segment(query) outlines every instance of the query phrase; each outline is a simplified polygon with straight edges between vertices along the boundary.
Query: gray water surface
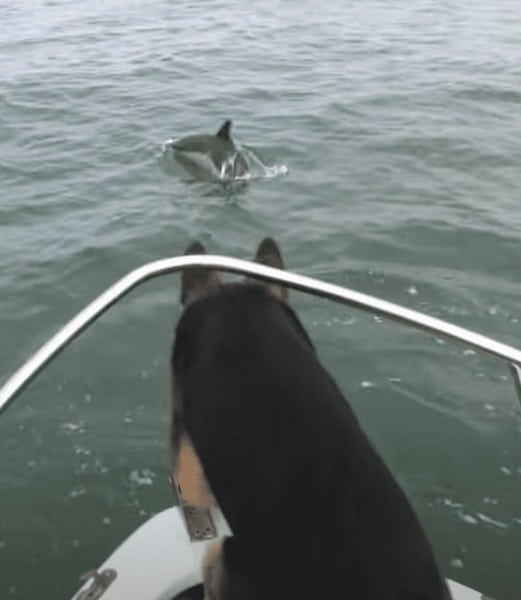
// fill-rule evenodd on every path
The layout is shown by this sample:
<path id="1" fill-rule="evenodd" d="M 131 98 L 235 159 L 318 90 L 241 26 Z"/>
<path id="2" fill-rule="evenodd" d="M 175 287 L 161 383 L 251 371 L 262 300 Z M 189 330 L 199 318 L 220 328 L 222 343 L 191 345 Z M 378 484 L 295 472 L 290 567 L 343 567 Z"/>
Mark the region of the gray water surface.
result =
<path id="1" fill-rule="evenodd" d="M 355 0 L 351 2 L 208 1 L 204 3 L 166 0 L 85 2 L 0 0 L 0 379 L 1 383 L 56 329 L 117 278 L 146 261 L 181 253 L 192 239 L 201 239 L 209 251 L 248 258 L 264 235 L 276 237 L 290 269 L 381 296 L 520 346 L 521 128 L 521 6 L 518 1 Z M 0 420 L 0 598 L 69 598 L 79 585 L 78 575 L 98 565 L 133 528 L 173 502 L 167 482 L 166 421 L 168 352 L 175 322 L 180 313 L 178 279 L 172 276 L 147 285 L 105 316 L 47 370 Z M 521 417 L 508 373 L 501 365 L 453 345 L 314 298 L 293 293 L 292 298 L 324 361 L 348 396 L 368 432 L 418 510 L 446 575 L 500 599 L 521 599 Z M 287 165 L 288 175 L 237 186 L 193 182 L 162 152 L 163 141 L 195 133 L 215 132 L 225 118 L 233 119 L 235 137 L 271 165 Z"/>

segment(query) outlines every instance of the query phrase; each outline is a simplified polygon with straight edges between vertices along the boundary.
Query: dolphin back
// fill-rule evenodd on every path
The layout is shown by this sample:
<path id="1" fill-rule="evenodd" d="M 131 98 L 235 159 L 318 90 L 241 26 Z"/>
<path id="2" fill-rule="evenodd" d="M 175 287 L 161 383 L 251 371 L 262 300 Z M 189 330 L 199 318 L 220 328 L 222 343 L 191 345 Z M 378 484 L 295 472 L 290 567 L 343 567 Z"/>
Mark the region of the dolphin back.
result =
<path id="1" fill-rule="evenodd" d="M 195 166 L 198 170 L 204 170 L 204 165 L 208 165 L 208 157 L 214 168 L 210 168 L 210 175 L 216 175 L 221 178 L 227 176 L 232 178 L 245 175 L 248 171 L 248 161 L 237 149 L 231 137 L 230 132 L 232 121 L 226 119 L 215 135 L 204 134 L 187 136 L 173 143 L 172 147 L 176 152 L 176 159 L 193 174 Z"/>
<path id="2" fill-rule="evenodd" d="M 175 150 L 186 152 L 214 153 L 234 151 L 235 147 L 231 138 L 230 131 L 232 123 L 231 120 L 226 120 L 215 135 L 204 134 L 200 135 L 193 135 L 185 137 L 177 141 L 172 145 Z"/>
<path id="3" fill-rule="evenodd" d="M 207 153 L 216 145 L 216 136 L 212 135 L 192 135 L 183 138 L 173 143 L 172 147 L 176 150 L 184 152 L 192 152 Z"/>

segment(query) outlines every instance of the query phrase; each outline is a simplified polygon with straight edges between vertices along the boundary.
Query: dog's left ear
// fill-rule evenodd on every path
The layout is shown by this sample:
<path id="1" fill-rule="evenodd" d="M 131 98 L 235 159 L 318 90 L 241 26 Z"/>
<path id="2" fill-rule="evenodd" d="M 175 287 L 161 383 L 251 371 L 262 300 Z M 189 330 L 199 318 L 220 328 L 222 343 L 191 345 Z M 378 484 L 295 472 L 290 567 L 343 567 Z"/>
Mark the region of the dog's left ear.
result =
<path id="1" fill-rule="evenodd" d="M 183 271 L 181 277 L 181 301 L 183 305 L 187 305 L 195 301 L 219 292 L 220 282 L 218 273 L 214 270 L 198 267 L 192 267 Z M 185 252 L 185 255 L 194 254 L 206 254 L 206 250 L 200 242 L 196 241 L 189 245 Z"/>
<path id="2" fill-rule="evenodd" d="M 261 264 L 275 268 L 284 269 L 284 264 L 281 253 L 277 244 L 272 238 L 267 237 L 260 243 L 255 257 L 255 261 Z M 273 283 L 266 283 L 265 285 L 269 293 L 278 299 L 286 302 L 288 296 L 288 292 L 287 288 L 279 284 Z"/>

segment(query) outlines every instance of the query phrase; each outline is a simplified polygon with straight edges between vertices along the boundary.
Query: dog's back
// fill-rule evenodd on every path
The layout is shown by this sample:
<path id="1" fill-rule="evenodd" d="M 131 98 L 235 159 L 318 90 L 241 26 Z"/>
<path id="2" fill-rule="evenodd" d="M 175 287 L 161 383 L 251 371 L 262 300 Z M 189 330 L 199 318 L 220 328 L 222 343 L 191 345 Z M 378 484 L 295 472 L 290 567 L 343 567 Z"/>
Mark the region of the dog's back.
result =
<path id="1" fill-rule="evenodd" d="M 213 286 L 212 294 L 199 293 L 196 301 L 189 305 L 178 325 L 173 354 L 173 365 L 178 405 L 182 405 L 183 428 L 193 444 L 209 484 L 235 535 L 224 543 L 224 577 L 220 592 L 231 600 L 295 598 L 307 600 L 332 597 L 364 599 L 441 600 L 449 597 L 427 540 L 410 505 L 359 426 L 355 416 L 328 373 L 321 367 L 310 341 L 299 320 L 282 299 L 280 289 L 254 285 Z"/>

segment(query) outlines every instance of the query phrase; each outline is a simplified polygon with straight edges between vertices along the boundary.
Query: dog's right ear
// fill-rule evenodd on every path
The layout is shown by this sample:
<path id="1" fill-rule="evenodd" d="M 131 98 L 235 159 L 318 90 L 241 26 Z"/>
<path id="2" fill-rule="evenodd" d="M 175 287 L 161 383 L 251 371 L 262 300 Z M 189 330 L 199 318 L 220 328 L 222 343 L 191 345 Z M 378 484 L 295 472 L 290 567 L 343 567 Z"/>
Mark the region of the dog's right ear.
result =
<path id="1" fill-rule="evenodd" d="M 263 239 L 256 252 L 255 261 L 264 265 L 279 269 L 284 269 L 284 264 L 280 250 L 276 242 L 272 238 L 268 237 Z M 265 285 L 269 293 L 278 299 L 286 302 L 288 296 L 288 292 L 287 288 L 275 283 L 267 283 Z"/>
<path id="2" fill-rule="evenodd" d="M 195 301 L 214 294 L 219 290 L 220 284 L 220 280 L 218 274 L 215 270 L 198 267 L 192 267 L 182 271 L 181 280 L 181 301 L 183 305 L 187 305 Z M 206 250 L 200 242 L 196 241 L 189 245 L 185 252 L 185 255 L 194 254 L 206 254 Z"/>

